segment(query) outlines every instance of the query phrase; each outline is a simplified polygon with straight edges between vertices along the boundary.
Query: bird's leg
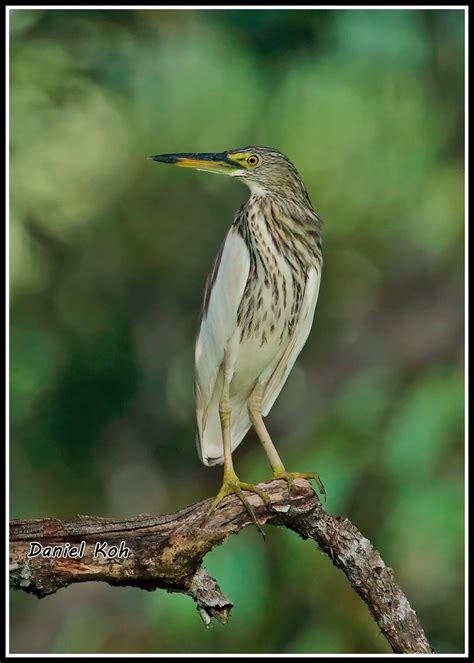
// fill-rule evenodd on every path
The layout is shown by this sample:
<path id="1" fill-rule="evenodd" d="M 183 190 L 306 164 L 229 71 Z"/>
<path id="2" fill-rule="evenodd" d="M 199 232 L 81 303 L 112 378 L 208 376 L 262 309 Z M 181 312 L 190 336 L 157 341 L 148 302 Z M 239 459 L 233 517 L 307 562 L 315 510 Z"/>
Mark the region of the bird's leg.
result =
<path id="1" fill-rule="evenodd" d="M 272 441 L 269 433 L 262 418 L 262 397 L 264 389 L 264 383 L 258 382 L 248 402 L 248 408 L 250 419 L 259 438 L 272 467 L 273 473 L 273 479 L 284 479 L 288 484 L 289 493 L 295 479 L 302 478 L 309 480 L 315 480 L 322 495 L 326 496 L 326 491 L 318 473 L 314 472 L 305 473 L 295 472 L 287 472 L 279 455 Z"/>
<path id="2" fill-rule="evenodd" d="M 221 488 L 210 507 L 207 513 L 206 518 L 210 516 L 224 498 L 233 493 L 237 495 L 244 505 L 251 517 L 254 523 L 260 529 L 254 512 L 243 491 L 256 492 L 266 505 L 270 502 L 268 495 L 254 485 L 240 481 L 234 469 L 233 464 L 231 446 L 231 433 L 230 422 L 231 412 L 229 394 L 229 386 L 232 375 L 230 375 L 224 369 L 224 382 L 221 400 L 219 406 L 223 442 L 224 460 L 224 474 L 223 483 Z"/>

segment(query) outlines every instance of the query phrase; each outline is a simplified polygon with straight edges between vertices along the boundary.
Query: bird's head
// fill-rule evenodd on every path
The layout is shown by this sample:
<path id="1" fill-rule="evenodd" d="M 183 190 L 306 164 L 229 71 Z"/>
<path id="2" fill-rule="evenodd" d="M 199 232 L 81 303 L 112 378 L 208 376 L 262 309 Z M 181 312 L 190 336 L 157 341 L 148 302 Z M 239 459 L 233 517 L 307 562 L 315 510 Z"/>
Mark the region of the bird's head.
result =
<path id="1" fill-rule="evenodd" d="M 306 194 L 303 184 L 296 169 L 289 159 L 278 150 L 267 147 L 248 146 L 247 147 L 216 153 L 185 153 L 163 154 L 150 157 L 150 159 L 161 162 L 194 169 L 241 178 L 249 187 L 253 193 L 302 193 Z"/>

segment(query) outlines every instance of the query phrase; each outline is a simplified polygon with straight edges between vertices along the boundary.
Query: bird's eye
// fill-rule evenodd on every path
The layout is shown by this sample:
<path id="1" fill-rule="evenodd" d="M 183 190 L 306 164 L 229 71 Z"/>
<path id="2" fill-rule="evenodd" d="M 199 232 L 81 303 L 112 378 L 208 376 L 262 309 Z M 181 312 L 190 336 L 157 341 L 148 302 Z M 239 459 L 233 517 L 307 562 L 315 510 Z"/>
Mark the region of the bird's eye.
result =
<path id="1" fill-rule="evenodd" d="M 247 162 L 250 166 L 254 167 L 255 166 L 259 163 L 259 158 L 255 155 L 251 155 L 247 157 Z"/>

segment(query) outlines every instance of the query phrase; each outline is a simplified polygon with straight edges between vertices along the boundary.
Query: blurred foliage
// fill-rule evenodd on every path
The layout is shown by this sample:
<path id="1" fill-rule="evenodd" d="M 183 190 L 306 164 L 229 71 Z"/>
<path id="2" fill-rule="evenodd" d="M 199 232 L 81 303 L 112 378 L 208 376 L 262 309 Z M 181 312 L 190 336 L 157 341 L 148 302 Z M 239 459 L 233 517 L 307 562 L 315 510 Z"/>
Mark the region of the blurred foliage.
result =
<path id="1" fill-rule="evenodd" d="M 464 136 L 464 14 L 460 10 L 314 11 L 36 10 L 10 11 L 10 293 L 11 517 L 69 517 L 77 513 L 122 516 L 170 511 L 217 492 L 221 471 L 200 466 L 194 447 L 193 346 L 204 282 L 214 254 L 247 190 L 231 179 L 166 168 L 146 160 L 148 154 L 178 151 L 216 151 L 251 144 L 270 144 L 291 155 L 324 221 L 324 274 L 314 330 L 268 421 L 288 469 L 319 469 L 328 489 L 328 511 L 347 516 L 367 534 L 396 574 L 438 652 L 461 652 L 464 640 L 463 348 Z M 206 557 L 206 565 L 236 605 L 230 626 L 204 629 L 191 601 L 185 597 L 89 584 L 64 590 L 43 601 L 19 593 L 12 597 L 11 642 L 13 652 L 294 652 L 385 652 L 389 649 L 359 598 L 329 560 L 287 531 L 270 529 L 265 544 L 254 530 L 247 530 Z M 237 471 L 247 480 L 267 479 L 270 470 L 253 433 L 236 452 Z"/>

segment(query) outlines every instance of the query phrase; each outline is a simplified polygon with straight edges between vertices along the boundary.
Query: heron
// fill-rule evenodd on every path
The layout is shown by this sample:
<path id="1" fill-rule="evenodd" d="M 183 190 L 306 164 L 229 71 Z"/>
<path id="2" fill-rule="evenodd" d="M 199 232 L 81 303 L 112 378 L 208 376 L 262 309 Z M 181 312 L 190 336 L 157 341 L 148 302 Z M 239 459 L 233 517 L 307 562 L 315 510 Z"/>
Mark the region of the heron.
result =
<path id="1" fill-rule="evenodd" d="M 224 465 L 223 483 L 207 513 L 208 518 L 227 495 L 237 494 L 258 527 L 255 514 L 244 492 L 256 493 L 268 506 L 269 496 L 257 486 L 240 480 L 234 468 L 232 455 L 252 425 L 271 464 L 273 479 L 286 480 L 290 493 L 295 478 L 315 479 L 321 493 L 325 495 L 325 489 L 317 472 L 287 472 L 262 418 L 269 413 L 310 333 L 318 297 L 323 262 L 321 238 L 322 221 L 314 209 L 302 180 L 291 160 L 277 149 L 257 145 L 215 153 L 178 153 L 153 155 L 150 160 L 239 178 L 250 188 L 250 197 L 238 211 L 215 259 L 205 286 L 195 350 L 195 392 L 197 427 L 196 443 L 200 459 L 207 466 Z"/>

